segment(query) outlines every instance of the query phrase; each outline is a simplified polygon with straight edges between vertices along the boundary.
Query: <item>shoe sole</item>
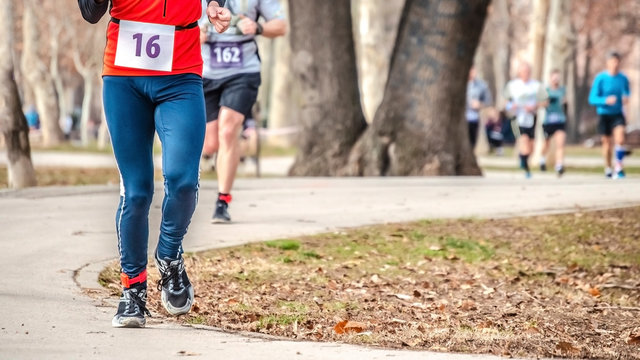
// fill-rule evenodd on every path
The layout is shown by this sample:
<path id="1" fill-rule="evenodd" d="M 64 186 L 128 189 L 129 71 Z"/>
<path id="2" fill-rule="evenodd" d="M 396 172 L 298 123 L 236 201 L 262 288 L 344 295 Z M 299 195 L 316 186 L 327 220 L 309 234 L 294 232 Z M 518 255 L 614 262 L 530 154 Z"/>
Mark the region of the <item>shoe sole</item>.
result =
<path id="1" fill-rule="evenodd" d="M 144 328 L 146 323 L 146 319 L 142 318 L 130 317 L 114 317 L 112 320 L 112 326 L 115 328 Z"/>
<path id="2" fill-rule="evenodd" d="M 212 218 L 211 221 L 212 224 L 230 224 L 231 222 L 231 220 L 222 219 L 218 218 Z"/>
<path id="3" fill-rule="evenodd" d="M 171 305 L 167 299 L 164 291 L 161 292 L 161 301 L 165 309 L 169 314 L 174 316 L 186 314 L 190 311 L 194 301 L 194 291 L 193 286 L 189 286 L 187 290 L 189 295 L 187 302 L 184 307 L 178 308 Z"/>

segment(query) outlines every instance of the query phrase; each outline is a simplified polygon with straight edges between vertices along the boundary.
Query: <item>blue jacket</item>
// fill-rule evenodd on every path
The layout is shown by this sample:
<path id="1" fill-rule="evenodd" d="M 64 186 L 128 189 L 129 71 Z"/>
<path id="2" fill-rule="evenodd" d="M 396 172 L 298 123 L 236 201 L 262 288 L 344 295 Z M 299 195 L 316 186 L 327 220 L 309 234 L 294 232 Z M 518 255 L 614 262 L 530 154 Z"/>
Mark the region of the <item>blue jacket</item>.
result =
<path id="1" fill-rule="evenodd" d="M 597 113 L 600 115 L 618 115 L 623 113 L 623 104 L 622 99 L 630 96 L 630 88 L 628 79 L 624 74 L 619 73 L 614 76 L 610 75 L 606 70 L 597 75 L 594 81 L 590 92 L 589 103 L 597 108 Z M 617 102 L 613 105 L 606 105 L 606 98 L 612 95 L 617 96 Z"/>

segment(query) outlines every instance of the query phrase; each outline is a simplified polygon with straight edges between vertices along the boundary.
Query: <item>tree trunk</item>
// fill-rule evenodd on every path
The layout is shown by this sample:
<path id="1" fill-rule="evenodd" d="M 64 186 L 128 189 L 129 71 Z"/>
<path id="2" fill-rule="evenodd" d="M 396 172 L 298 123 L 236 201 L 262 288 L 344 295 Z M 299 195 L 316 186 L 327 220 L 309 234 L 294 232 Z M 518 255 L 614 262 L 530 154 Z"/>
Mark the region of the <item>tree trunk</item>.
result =
<path id="1" fill-rule="evenodd" d="M 493 56 L 493 71 L 495 83 L 495 89 L 492 89 L 496 105 L 500 110 L 506 105 L 502 96 L 499 96 L 502 92 L 510 78 L 511 54 L 511 39 L 513 35 L 513 25 L 511 19 L 511 13 L 508 0 L 494 0 L 492 3 L 496 24 L 494 30 L 490 35 L 494 41 L 494 47 L 492 48 Z"/>
<path id="2" fill-rule="evenodd" d="M 69 114 L 68 106 L 63 79 L 60 69 L 59 59 L 60 37 L 62 34 L 62 27 L 57 23 L 51 26 L 51 31 L 52 35 L 50 41 L 51 49 L 50 72 L 57 95 L 59 114 L 58 124 L 61 126 L 66 122 L 66 118 Z"/>
<path id="3" fill-rule="evenodd" d="M 561 72 L 563 79 L 563 83 L 566 87 L 570 68 L 569 66 L 575 46 L 576 39 L 571 22 L 571 18 L 572 0 L 550 0 L 548 19 L 546 34 L 554 34 L 548 37 L 545 42 L 543 74 L 541 79 L 544 84 L 547 84 L 551 73 L 555 68 Z M 555 142 L 551 142 L 549 150 L 547 154 L 547 164 L 552 168 L 555 164 Z M 534 159 L 541 156 L 542 147 L 545 140 L 543 136 L 537 136 L 535 142 L 536 142 Z"/>
<path id="4" fill-rule="evenodd" d="M 290 0 L 289 4 L 291 27 L 292 70 L 297 83 L 300 100 L 300 123 L 302 130 L 299 139 L 299 152 L 294 164 L 290 170 L 290 174 L 296 176 L 328 176 L 337 175 L 347 162 L 350 150 L 366 126 L 360 102 L 353 35 L 350 2 L 341 0 L 314 2 L 306 0 Z"/>
<path id="5" fill-rule="evenodd" d="M 532 77 L 537 80 L 541 79 L 543 74 L 544 60 L 544 54 L 547 25 L 547 21 L 550 4 L 550 0 L 536 0 L 534 4 L 530 29 L 530 59 L 532 67 Z"/>
<path id="6" fill-rule="evenodd" d="M 382 100 L 389 70 L 389 62 L 393 48 L 402 9 L 404 4 L 404 0 L 385 1 L 357 0 L 353 4 L 353 8 L 357 49 L 356 53 L 358 58 L 360 86 L 362 93 L 362 100 L 365 116 L 370 124 Z"/>
<path id="7" fill-rule="evenodd" d="M 591 74 L 592 60 L 591 56 L 586 56 L 581 75 L 577 76 L 577 66 L 575 71 L 576 77 L 575 104 L 569 104 L 574 107 L 575 117 L 575 123 L 570 128 L 570 134 L 579 139 L 580 133 L 580 125 L 584 115 L 584 110 L 589 109 L 588 99 L 592 80 L 590 74 Z M 587 34 L 583 53 L 590 54 L 593 52 L 593 40 L 591 35 Z M 578 83 L 578 78 L 581 81 Z"/>
<path id="8" fill-rule="evenodd" d="M 481 175 L 468 140 L 466 123 L 464 116 L 466 87 L 468 75 L 484 24 L 490 0 L 467 1 L 463 0 L 407 0 L 402 14 L 384 97 L 372 124 L 353 150 L 345 173 L 352 175 Z"/>
<path id="9" fill-rule="evenodd" d="M 39 32 L 38 20 L 35 15 L 34 6 L 33 1 L 29 0 L 24 2 L 23 25 L 22 23 L 23 35 L 23 52 L 21 66 L 25 78 L 33 90 L 40 119 L 43 137 L 43 146 L 54 146 L 60 144 L 64 138 L 62 131 L 59 124 L 59 117 L 58 98 L 54 84 L 48 68 L 42 60 L 40 50 L 44 47 L 40 40 L 43 38 Z"/>
<path id="10" fill-rule="evenodd" d="M 14 74 L 13 55 L 13 43 L 14 35 L 13 30 L 14 22 L 13 5 L 13 1 L 1 1 L 0 6 L 0 51 L 3 55 L 0 59 L 0 130 L 3 136 L 7 150 L 8 162 L 8 178 L 9 186 L 14 189 L 35 186 L 36 182 L 35 172 L 31 160 L 29 137 L 29 130 L 22 109 Z"/>
<path id="11" fill-rule="evenodd" d="M 83 92 L 82 109 L 80 121 L 80 134 L 81 142 L 84 147 L 88 147 L 90 140 L 90 131 L 89 124 L 91 116 L 92 110 L 92 104 L 94 88 L 94 82 L 93 80 L 94 74 L 89 71 L 88 73 L 82 73 L 83 79 Z"/>
<path id="12" fill-rule="evenodd" d="M 271 73 L 271 85 L 267 100 L 269 104 L 267 117 L 268 121 L 267 125 L 269 130 L 268 137 L 264 140 L 271 146 L 289 147 L 294 145 L 297 135 L 296 130 L 297 119 L 300 119 L 297 95 L 294 90 L 294 81 L 291 68 L 291 59 L 290 32 L 287 32 L 284 36 L 271 40 L 272 44 L 273 53 Z M 288 0 L 282 0 L 281 4 L 286 14 L 286 19 L 290 19 L 288 12 Z"/>

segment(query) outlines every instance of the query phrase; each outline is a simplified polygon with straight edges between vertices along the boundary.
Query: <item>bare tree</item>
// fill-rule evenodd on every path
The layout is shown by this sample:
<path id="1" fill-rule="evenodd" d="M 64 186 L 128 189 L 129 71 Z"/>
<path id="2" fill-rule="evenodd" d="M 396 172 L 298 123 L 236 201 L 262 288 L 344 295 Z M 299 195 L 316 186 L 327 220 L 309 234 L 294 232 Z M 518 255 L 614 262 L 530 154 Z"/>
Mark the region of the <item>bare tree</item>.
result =
<path id="1" fill-rule="evenodd" d="M 486 18 L 489 1 L 439 0 L 426 1 L 407 0 L 402 14 L 384 97 L 372 124 L 353 150 L 346 173 L 355 175 L 481 175 L 466 135 L 467 128 L 463 117 L 467 78 Z"/>
<path id="2" fill-rule="evenodd" d="M 60 144 L 64 138 L 59 124 L 60 114 L 58 99 L 58 95 L 51 75 L 48 66 L 43 60 L 42 50 L 45 46 L 41 39 L 47 38 L 40 33 L 39 21 L 33 8 L 36 6 L 34 0 L 25 0 L 24 4 L 23 21 L 22 27 L 23 33 L 23 49 L 21 65 L 23 74 L 33 92 L 42 125 L 43 141 L 43 145 L 48 146 L 54 146 Z"/>
<path id="3" fill-rule="evenodd" d="M 335 175 L 346 164 L 350 150 L 366 126 L 360 102 L 353 35 L 350 2 L 341 0 L 314 2 L 306 0 L 290 0 L 289 6 L 291 26 L 292 70 L 297 80 L 301 111 L 300 120 L 302 131 L 299 140 L 300 151 L 290 172 L 291 175 L 318 176 Z M 318 29 L 323 29 L 320 37 Z"/>
<path id="4" fill-rule="evenodd" d="M 13 52 L 14 26 L 13 1 L 1 1 L 0 6 L 0 53 L 4 54 L 0 59 L 0 130 L 6 143 L 8 160 L 8 174 L 9 186 L 13 188 L 22 188 L 36 185 L 36 176 L 31 160 L 29 137 L 29 130 L 21 106 L 18 90 L 14 76 Z"/>

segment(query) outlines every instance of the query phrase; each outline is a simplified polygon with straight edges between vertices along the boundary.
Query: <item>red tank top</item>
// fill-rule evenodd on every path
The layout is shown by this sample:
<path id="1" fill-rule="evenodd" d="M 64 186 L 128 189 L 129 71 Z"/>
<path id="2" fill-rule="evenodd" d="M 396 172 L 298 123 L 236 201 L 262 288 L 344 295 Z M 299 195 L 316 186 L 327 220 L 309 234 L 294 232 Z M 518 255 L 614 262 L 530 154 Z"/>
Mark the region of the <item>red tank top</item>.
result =
<path id="1" fill-rule="evenodd" d="M 174 30 L 173 51 L 173 59 L 170 71 L 162 70 L 153 70 L 115 65 L 120 29 L 120 24 L 112 21 L 108 23 L 107 34 L 107 42 L 104 55 L 104 62 L 103 75 L 128 76 L 141 76 L 164 75 L 191 73 L 202 75 L 202 69 L 203 63 L 201 53 L 198 26 L 188 29 Z M 133 21 L 137 22 L 185 27 L 199 20 L 202 13 L 201 0 L 112 0 L 111 17 L 120 21 Z M 151 55 L 154 55 L 153 43 L 149 43 L 149 39 L 139 38 L 130 39 L 130 41 L 140 41 L 138 48 L 138 55 L 151 51 Z"/>

